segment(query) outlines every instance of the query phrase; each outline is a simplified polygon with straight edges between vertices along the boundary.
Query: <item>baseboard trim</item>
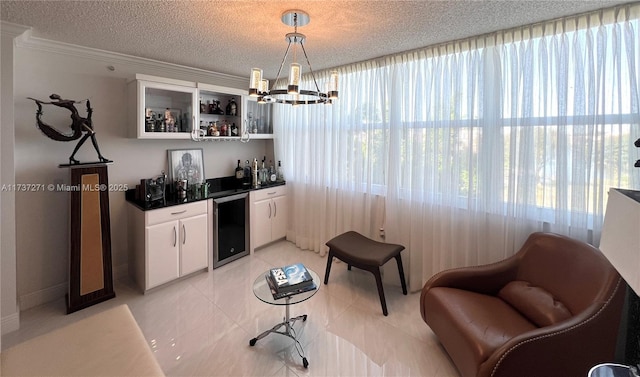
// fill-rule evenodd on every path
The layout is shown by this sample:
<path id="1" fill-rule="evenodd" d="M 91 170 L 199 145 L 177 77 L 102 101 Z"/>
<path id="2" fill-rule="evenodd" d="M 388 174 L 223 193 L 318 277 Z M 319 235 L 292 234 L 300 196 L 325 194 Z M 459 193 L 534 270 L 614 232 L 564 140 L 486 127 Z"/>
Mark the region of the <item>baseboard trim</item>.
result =
<path id="1" fill-rule="evenodd" d="M 19 301 L 20 310 L 26 310 L 43 304 L 48 302 L 53 301 L 59 298 L 64 297 L 67 292 L 67 282 L 60 284 L 37 291 L 20 296 Z"/>
<path id="2" fill-rule="evenodd" d="M 19 296 L 19 304 L 20 310 L 26 310 L 55 300 L 65 296 L 68 291 L 68 281 L 60 284 L 34 292 Z M 128 277 L 128 264 L 125 263 L 114 268 L 113 273 L 113 280 L 116 281 Z M 4 329 L 4 321 L 3 323 L 3 331 Z"/>
<path id="3" fill-rule="evenodd" d="M 19 311 L 8 316 L 2 317 L 0 326 L 1 330 L 1 335 L 3 335 L 11 332 L 16 331 L 20 328 L 20 316 Z"/>

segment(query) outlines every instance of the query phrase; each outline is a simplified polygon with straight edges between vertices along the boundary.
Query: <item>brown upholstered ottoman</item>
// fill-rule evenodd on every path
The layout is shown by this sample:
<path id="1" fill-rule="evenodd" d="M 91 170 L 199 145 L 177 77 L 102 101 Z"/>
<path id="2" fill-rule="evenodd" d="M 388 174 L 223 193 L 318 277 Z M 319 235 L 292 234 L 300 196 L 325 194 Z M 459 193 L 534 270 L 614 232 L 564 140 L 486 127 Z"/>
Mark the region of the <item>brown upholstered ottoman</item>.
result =
<path id="1" fill-rule="evenodd" d="M 325 274 L 324 284 L 327 285 L 333 258 L 333 256 L 348 264 L 348 268 L 350 271 L 352 266 L 371 272 L 375 278 L 383 312 L 386 317 L 388 313 L 382 283 L 380 271 L 380 267 L 392 258 L 395 258 L 397 263 L 403 292 L 406 296 L 407 291 L 400 252 L 405 249 L 403 245 L 385 243 L 372 240 L 354 231 L 348 231 L 329 240 L 326 244 L 329 248 L 329 252 Z"/>

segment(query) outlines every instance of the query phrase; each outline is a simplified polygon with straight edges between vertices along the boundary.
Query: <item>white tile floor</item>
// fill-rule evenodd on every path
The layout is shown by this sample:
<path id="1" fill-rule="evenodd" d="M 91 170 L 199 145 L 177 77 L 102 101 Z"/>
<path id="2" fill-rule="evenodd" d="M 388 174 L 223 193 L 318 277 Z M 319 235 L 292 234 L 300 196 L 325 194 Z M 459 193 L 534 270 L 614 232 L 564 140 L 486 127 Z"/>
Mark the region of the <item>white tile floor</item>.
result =
<path id="1" fill-rule="evenodd" d="M 302 251 L 289 242 L 282 241 L 207 273 L 203 272 L 143 295 L 130 281 L 119 281 L 115 283 L 116 298 L 66 316 L 63 299 L 22 312 L 20 330 L 3 336 L 2 347 L 6 348 L 92 314 L 123 303 L 127 303 L 167 376 L 453 376 L 459 376 L 450 360 L 419 314 L 419 292 L 403 296 L 399 286 L 385 286 L 389 316 L 383 317 L 373 277 L 370 273 L 356 269 L 348 272 L 344 263 L 334 263 L 328 285 L 320 284 L 320 291 L 307 301 L 291 306 L 291 315 L 309 314 L 307 321 L 294 325 L 310 365 L 305 369 L 291 339 L 277 334 L 271 334 L 250 348 L 249 340 L 280 322 L 284 315 L 284 307 L 269 305 L 258 300 L 253 294 L 252 285 L 256 277 L 271 267 L 300 261 L 323 277 L 327 258 L 308 251 Z"/>

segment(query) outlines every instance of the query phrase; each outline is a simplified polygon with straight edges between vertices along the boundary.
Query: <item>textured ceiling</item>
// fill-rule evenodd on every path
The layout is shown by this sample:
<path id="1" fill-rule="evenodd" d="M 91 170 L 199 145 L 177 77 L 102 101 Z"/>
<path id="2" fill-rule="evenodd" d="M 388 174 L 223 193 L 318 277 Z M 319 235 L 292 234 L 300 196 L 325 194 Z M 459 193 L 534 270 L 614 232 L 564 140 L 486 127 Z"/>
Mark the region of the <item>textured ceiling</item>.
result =
<path id="1" fill-rule="evenodd" d="M 92 1 L 16 1 L 0 0 L 0 20 L 33 27 L 33 36 L 233 75 L 248 77 L 250 68 L 256 66 L 264 69 L 265 77 L 274 78 L 286 49 L 285 34 L 294 31 L 279 21 L 282 13 L 290 9 L 302 9 L 310 15 L 312 21 L 298 31 L 307 35 L 305 46 L 314 70 L 343 65 L 444 42 L 624 3 L 629 1 L 558 0 L 554 1 L 373 1 L 341 0 L 258 1 L 252 0 L 200 1 L 114 0 Z"/>

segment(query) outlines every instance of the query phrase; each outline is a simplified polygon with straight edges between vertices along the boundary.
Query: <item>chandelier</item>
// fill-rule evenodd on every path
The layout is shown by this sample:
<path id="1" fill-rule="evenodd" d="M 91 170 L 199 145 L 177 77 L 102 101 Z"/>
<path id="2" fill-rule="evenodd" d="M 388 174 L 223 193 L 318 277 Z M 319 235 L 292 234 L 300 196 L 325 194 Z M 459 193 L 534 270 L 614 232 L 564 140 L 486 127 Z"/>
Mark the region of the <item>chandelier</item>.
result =
<path id="1" fill-rule="evenodd" d="M 258 103 L 278 103 L 295 105 L 304 104 L 331 104 L 332 100 L 338 99 L 338 71 L 331 71 L 328 86 L 325 92 L 320 91 L 319 87 L 304 46 L 305 35 L 298 32 L 297 28 L 307 25 L 310 21 L 310 17 L 306 12 L 298 10 L 288 10 L 282 14 L 281 20 L 284 24 L 294 27 L 294 33 L 286 33 L 285 40 L 289 42 L 272 88 L 269 90 L 269 80 L 263 79 L 261 68 L 252 68 L 249 89 L 249 96 L 258 97 Z M 316 90 L 305 90 L 299 88 L 302 72 L 302 66 L 297 61 L 297 54 L 298 44 L 302 51 Z M 290 65 L 288 84 L 287 89 L 275 89 L 292 46 L 293 43 L 293 61 Z"/>

